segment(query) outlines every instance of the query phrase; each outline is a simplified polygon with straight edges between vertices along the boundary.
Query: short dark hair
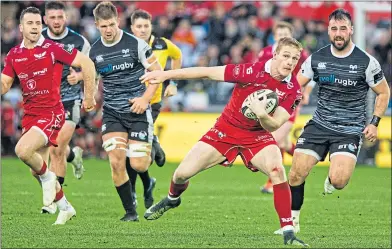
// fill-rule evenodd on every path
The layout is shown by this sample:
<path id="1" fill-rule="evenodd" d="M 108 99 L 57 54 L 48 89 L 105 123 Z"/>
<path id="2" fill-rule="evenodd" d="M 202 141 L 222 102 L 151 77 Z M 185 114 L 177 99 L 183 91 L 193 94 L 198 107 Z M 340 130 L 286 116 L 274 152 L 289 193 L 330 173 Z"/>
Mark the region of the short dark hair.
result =
<path id="1" fill-rule="evenodd" d="M 57 1 L 48 1 L 47 3 L 46 1 L 45 7 L 45 11 L 50 10 L 65 10 L 66 8 L 65 4 L 63 2 Z"/>
<path id="2" fill-rule="evenodd" d="M 278 44 L 276 50 L 275 48 L 276 53 L 279 53 L 281 49 L 285 46 L 290 46 L 295 48 L 299 50 L 299 52 L 302 52 L 303 48 L 303 47 L 300 42 L 299 42 L 294 38 L 288 37 L 284 37 L 279 40 L 277 44 Z"/>
<path id="3" fill-rule="evenodd" d="M 352 20 L 350 13 L 347 10 L 340 8 L 332 12 L 329 16 L 329 21 L 333 19 L 336 20 L 345 20 L 345 19 L 349 20 L 351 25 L 353 25 Z"/>
<path id="4" fill-rule="evenodd" d="M 131 18 L 131 24 L 133 25 L 136 19 L 140 18 L 152 21 L 152 17 L 150 13 L 144 10 L 140 9 L 139 9 L 137 10 L 136 10 L 132 13 Z"/>
<path id="5" fill-rule="evenodd" d="M 110 2 L 108 1 L 103 1 L 105 2 L 101 2 L 94 8 L 93 13 L 96 22 L 97 21 L 100 19 L 107 20 L 114 17 L 117 18 L 118 16 L 117 8 Z"/>
<path id="6" fill-rule="evenodd" d="M 24 15 L 28 13 L 41 15 L 41 11 L 38 8 L 34 7 L 29 7 L 25 9 L 21 12 L 20 19 L 21 24 L 24 16 Z"/>

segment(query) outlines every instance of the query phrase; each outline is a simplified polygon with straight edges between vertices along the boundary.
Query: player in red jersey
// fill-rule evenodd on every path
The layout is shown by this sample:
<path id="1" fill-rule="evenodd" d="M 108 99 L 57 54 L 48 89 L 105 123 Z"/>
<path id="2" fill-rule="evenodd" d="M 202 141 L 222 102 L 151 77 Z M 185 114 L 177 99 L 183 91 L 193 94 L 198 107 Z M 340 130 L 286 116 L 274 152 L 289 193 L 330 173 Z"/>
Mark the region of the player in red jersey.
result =
<path id="1" fill-rule="evenodd" d="M 55 201 L 60 211 L 55 224 L 64 224 L 77 213 L 72 205 L 67 201 L 54 173 L 48 169 L 49 146 L 56 146 L 56 139 L 59 131 L 64 123 L 64 110 L 60 96 L 60 87 L 63 63 L 82 68 L 85 87 L 84 108 L 88 111 L 93 110 L 95 105 L 94 95 L 95 89 L 95 69 L 91 59 L 74 49 L 68 49 L 57 43 L 46 39 L 41 35 L 42 27 L 42 17 L 39 9 L 31 6 L 22 11 L 20 18 L 20 27 L 23 37 L 23 42 L 10 50 L 5 59 L 5 65 L 1 76 L 2 94 L 6 93 L 11 87 L 15 77 L 18 77 L 22 89 L 24 114 L 22 120 L 22 135 L 15 148 L 16 155 L 38 175 L 42 183 L 43 195 L 43 204 L 47 206 Z"/>
<path id="2" fill-rule="evenodd" d="M 295 121 L 296 117 L 299 113 L 299 108 L 297 108 L 295 112 L 292 113 L 288 121 L 284 124 L 277 130 L 272 133 L 273 136 L 277 142 L 283 156 L 285 151 L 291 155 L 293 155 L 295 147 L 294 143 L 292 143 L 289 134 L 292 128 Z M 288 37 L 293 37 L 293 33 L 294 27 L 290 23 L 281 21 L 276 24 L 273 29 L 273 36 L 275 41 L 279 41 L 281 38 Z M 266 47 L 259 53 L 259 61 L 263 61 L 271 59 L 277 46 L 277 43 Z M 306 59 L 309 55 L 306 50 L 302 50 L 299 61 L 297 65 L 293 71 L 293 76 L 297 75 L 300 66 Z M 270 178 L 268 180 L 261 189 L 261 192 L 266 193 L 273 193 L 273 185 Z M 303 97 L 306 103 L 308 103 L 309 91 L 305 90 L 303 94 Z"/>
<path id="3" fill-rule="evenodd" d="M 232 95 L 222 114 L 212 129 L 206 133 L 187 155 L 176 170 L 173 176 L 168 196 L 148 209 L 145 213 L 144 217 L 149 220 L 157 219 L 170 209 L 179 206 L 181 202 L 180 195 L 186 190 L 189 183 L 189 179 L 204 170 L 219 164 L 228 166 L 232 164 L 237 156 L 241 156 L 244 163 L 250 170 L 263 172 L 272 179 L 274 191 L 274 203 L 284 235 L 284 244 L 307 245 L 295 237 L 291 214 L 291 206 L 290 191 L 278 146 L 271 133 L 276 130 L 288 120 L 291 114 L 299 103 L 302 96 L 299 84 L 291 74 L 299 59 L 302 47 L 298 41 L 292 38 L 285 38 L 280 40 L 273 58 L 267 61 L 250 64 L 229 65 L 218 67 L 189 68 L 159 72 L 151 72 L 142 76 L 142 82 L 148 81 L 152 84 L 156 84 L 168 79 L 184 79 L 207 78 L 222 82 L 236 82 Z M 265 96 L 262 100 L 257 99 L 255 92 L 263 89 L 269 89 L 278 93 L 279 105 L 273 115 L 267 114 L 265 110 L 267 101 Z M 247 96 L 251 96 L 249 107 L 258 118 L 258 120 L 250 120 L 241 113 L 241 107 Z"/>

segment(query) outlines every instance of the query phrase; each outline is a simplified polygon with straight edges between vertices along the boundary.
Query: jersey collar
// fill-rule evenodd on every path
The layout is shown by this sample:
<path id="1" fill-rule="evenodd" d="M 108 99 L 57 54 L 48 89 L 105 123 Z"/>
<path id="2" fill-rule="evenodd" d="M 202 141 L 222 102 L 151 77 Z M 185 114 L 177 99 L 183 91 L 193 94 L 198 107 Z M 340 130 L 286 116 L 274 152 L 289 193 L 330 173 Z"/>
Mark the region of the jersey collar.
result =
<path id="1" fill-rule="evenodd" d="M 271 65 L 272 59 L 269 59 L 265 64 L 265 70 L 264 68 L 265 72 L 266 72 L 270 74 L 271 74 Z M 286 82 L 288 83 L 290 82 L 292 75 L 293 74 L 289 74 L 285 79 L 282 80 Z"/>
<path id="2" fill-rule="evenodd" d="M 46 29 L 48 37 L 53 40 L 60 40 L 64 38 L 68 35 L 69 30 L 68 27 L 66 27 L 62 35 L 58 36 L 53 36 L 50 32 L 49 28 L 47 28 L 47 31 Z"/>
<path id="3" fill-rule="evenodd" d="M 330 48 L 331 52 L 334 57 L 341 58 L 345 58 L 351 55 L 356 46 L 353 42 L 353 45 L 349 52 L 347 54 L 343 55 L 336 55 L 333 51 L 333 46 L 331 43 Z"/>
<path id="4" fill-rule="evenodd" d="M 42 34 L 39 39 L 35 45 L 34 46 L 34 47 L 41 46 L 42 46 L 43 43 L 45 39 Z M 23 40 L 20 46 L 20 48 L 25 48 L 24 40 Z"/>

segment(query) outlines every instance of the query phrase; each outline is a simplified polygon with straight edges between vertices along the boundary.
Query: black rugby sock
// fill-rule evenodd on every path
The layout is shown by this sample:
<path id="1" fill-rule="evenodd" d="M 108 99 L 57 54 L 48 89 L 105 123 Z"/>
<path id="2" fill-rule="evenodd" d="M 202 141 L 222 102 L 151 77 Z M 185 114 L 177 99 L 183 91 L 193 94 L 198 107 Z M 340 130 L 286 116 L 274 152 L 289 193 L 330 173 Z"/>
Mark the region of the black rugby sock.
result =
<path id="1" fill-rule="evenodd" d="M 301 185 L 297 186 L 290 186 L 292 201 L 291 210 L 294 210 L 299 211 L 301 208 L 303 204 L 304 198 L 304 189 L 305 183 L 304 181 Z"/>

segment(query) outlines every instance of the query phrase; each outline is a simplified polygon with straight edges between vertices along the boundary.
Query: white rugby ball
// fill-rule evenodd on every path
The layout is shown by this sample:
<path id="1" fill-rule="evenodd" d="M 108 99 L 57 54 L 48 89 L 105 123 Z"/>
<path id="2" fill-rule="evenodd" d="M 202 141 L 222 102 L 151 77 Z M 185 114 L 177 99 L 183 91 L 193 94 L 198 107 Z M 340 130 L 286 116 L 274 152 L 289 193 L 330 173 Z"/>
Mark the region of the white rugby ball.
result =
<path id="1" fill-rule="evenodd" d="M 267 96 L 267 100 L 266 111 L 269 115 L 275 111 L 279 104 L 278 96 L 277 96 L 276 92 L 273 91 L 268 89 L 262 89 L 250 94 L 244 101 L 242 105 L 241 110 L 242 114 L 249 119 L 253 120 L 257 120 L 257 117 L 249 107 L 250 100 L 250 96 L 255 93 L 259 99 L 260 100 L 262 100 L 264 96 Z"/>

